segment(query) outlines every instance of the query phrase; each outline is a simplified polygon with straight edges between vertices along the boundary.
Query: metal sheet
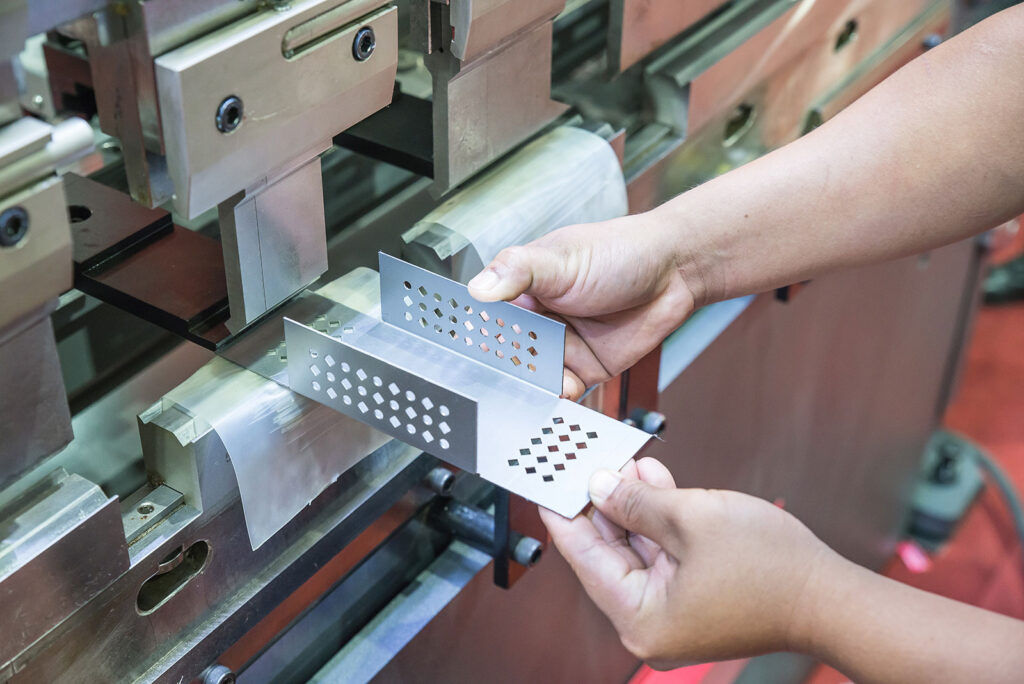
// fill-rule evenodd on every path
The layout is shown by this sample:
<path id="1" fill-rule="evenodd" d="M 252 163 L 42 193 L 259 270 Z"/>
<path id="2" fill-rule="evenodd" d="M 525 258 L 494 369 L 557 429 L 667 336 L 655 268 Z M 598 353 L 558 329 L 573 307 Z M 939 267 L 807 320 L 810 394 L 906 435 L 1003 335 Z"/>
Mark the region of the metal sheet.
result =
<path id="1" fill-rule="evenodd" d="M 288 353 L 289 382 L 292 390 L 322 403 L 341 413 L 366 423 L 409 444 L 448 461 L 473 463 L 475 459 L 477 412 L 476 402 L 444 387 L 423 379 L 370 354 L 354 349 L 343 341 L 290 320 L 285 320 L 285 331 Z"/>
<path id="2" fill-rule="evenodd" d="M 565 338 L 565 324 L 505 302 L 482 303 L 471 297 L 466 286 L 381 253 L 380 260 L 382 317 L 385 322 L 466 357 L 558 395 L 562 389 Z"/>
<path id="3" fill-rule="evenodd" d="M 516 494 L 566 516 L 574 516 L 589 502 L 588 483 L 591 474 L 602 467 L 617 470 L 646 443 L 650 435 L 559 396 L 455 349 L 435 342 L 427 335 L 353 312 L 337 313 L 347 322 L 326 333 L 286 319 L 289 386 L 292 390 L 374 425 L 463 469 L 473 472 Z M 450 409 L 449 432 L 443 435 L 452 448 L 442 449 L 438 443 L 424 443 L 422 433 L 410 434 L 406 425 L 420 427 L 416 417 L 402 415 L 425 391 L 443 395 L 455 408 L 457 399 L 475 403 L 475 411 Z M 435 303 L 450 307 L 446 299 L 459 291 L 435 287 L 418 294 L 419 283 L 444 284 L 451 282 L 405 263 L 400 271 L 391 272 L 382 282 L 396 278 L 400 292 L 413 292 Z M 409 386 L 417 398 L 407 401 L 395 400 L 399 408 L 384 411 L 391 401 L 388 378 L 393 378 L 401 395 Z M 396 304 L 388 302 L 388 285 L 381 285 L 383 316 Z M 327 381 L 328 368 L 337 370 L 343 362 L 350 366 L 344 376 L 331 369 L 334 378 Z M 394 260 L 382 256 L 382 271 L 395 267 Z M 366 365 L 359 385 L 353 377 L 361 364 Z M 557 366 L 560 378 L 563 355 L 557 352 Z M 362 400 L 367 410 L 352 410 Z M 390 423 L 393 415 L 400 419 L 398 426 Z M 344 404 L 343 396 L 349 396 L 353 404 Z M 364 387 L 366 396 L 359 395 L 357 387 Z M 449 283 L 465 293 L 464 286 Z M 328 367 L 327 356 L 335 363 Z"/>

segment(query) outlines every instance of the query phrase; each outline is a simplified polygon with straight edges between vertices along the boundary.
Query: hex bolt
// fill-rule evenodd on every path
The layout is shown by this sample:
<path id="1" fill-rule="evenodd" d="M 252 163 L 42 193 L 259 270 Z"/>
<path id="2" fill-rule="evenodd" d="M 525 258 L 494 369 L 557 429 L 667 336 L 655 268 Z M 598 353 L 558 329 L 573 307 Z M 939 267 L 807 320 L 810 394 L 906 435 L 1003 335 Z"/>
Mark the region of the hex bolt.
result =
<path id="1" fill-rule="evenodd" d="M 437 494 L 444 497 L 450 496 L 456 479 L 454 474 L 446 468 L 438 466 L 432 469 L 426 477 L 425 482 L 429 488 Z"/>
<path id="2" fill-rule="evenodd" d="M 235 130 L 242 122 L 244 109 L 242 101 L 239 97 L 232 95 L 227 97 L 221 102 L 216 111 L 215 122 L 217 129 L 221 132 L 226 134 Z"/>
<path id="3" fill-rule="evenodd" d="M 236 680 L 236 675 L 228 667 L 218 664 L 214 664 L 205 669 L 200 676 L 201 684 L 234 684 Z"/>
<path id="4" fill-rule="evenodd" d="M 0 213 L 0 247 L 12 247 L 18 244 L 27 234 L 29 227 L 29 216 L 26 210 L 19 206 L 12 206 Z"/>
<path id="5" fill-rule="evenodd" d="M 375 33 L 372 27 L 366 26 L 357 31 L 354 38 L 352 51 L 356 61 L 366 61 L 374 52 L 376 45 Z"/>

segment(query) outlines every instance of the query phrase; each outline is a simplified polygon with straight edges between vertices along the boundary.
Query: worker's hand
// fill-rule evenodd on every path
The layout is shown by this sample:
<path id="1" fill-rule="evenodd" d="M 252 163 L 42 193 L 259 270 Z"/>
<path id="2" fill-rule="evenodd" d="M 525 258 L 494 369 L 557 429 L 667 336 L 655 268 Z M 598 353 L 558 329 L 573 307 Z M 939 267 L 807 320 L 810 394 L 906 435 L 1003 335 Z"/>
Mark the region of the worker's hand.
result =
<path id="1" fill-rule="evenodd" d="M 541 514 L 555 544 L 576 572 L 589 596 L 611 620 L 625 647 L 657 668 L 743 657 L 779 650 L 799 650 L 825 583 L 820 579 L 838 564 L 847 564 L 794 517 L 766 501 L 737 492 L 675 488 L 670 472 L 659 462 L 648 457 L 624 468 L 621 474 L 599 471 L 589 483 L 595 512 L 569 520 L 542 508 Z"/>
<path id="2" fill-rule="evenodd" d="M 567 226 L 528 244 L 505 249 L 479 274 L 469 282 L 470 295 L 481 301 L 511 300 L 535 311 L 554 314 L 567 323 L 563 395 L 576 400 L 588 387 L 613 377 L 637 362 L 683 322 L 694 308 L 694 297 L 677 270 L 670 242 L 663 237 L 666 230 L 647 213 L 595 224 Z"/>

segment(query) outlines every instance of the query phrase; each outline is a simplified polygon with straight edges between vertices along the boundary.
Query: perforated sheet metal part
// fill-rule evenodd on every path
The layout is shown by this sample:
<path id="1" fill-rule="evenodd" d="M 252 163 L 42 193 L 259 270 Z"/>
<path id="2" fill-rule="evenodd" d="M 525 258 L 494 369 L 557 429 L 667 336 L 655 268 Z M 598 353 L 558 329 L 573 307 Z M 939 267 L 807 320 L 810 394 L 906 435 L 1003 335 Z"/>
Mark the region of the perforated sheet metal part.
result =
<path id="1" fill-rule="evenodd" d="M 288 375 L 291 389 L 437 457 L 453 463 L 472 464 L 475 459 L 477 423 L 477 407 L 474 401 L 349 345 L 343 340 L 286 319 L 285 332 L 288 355 Z"/>
<path id="2" fill-rule="evenodd" d="M 587 484 L 592 473 L 601 468 L 619 469 L 650 438 L 647 434 L 525 382 L 370 317 L 362 316 L 325 335 L 292 321 L 286 321 L 290 383 L 294 390 L 377 427 L 371 411 L 354 413 L 350 405 L 336 405 L 338 397 L 330 398 L 323 382 L 314 391 L 309 349 L 314 348 L 322 360 L 329 353 L 337 365 L 342 356 L 358 352 L 379 362 L 377 369 L 383 384 L 386 376 L 418 379 L 429 387 L 445 388 L 457 397 L 476 403 L 475 421 L 454 410 L 455 399 L 449 403 L 452 433 L 447 438 L 452 447 L 441 451 L 436 444 L 423 444 L 391 424 L 379 428 L 434 455 L 567 517 L 577 514 L 588 502 Z M 465 429 L 474 441 L 467 449 L 451 435 L 460 435 Z M 341 380 L 335 372 L 335 384 Z"/>
<path id="3" fill-rule="evenodd" d="M 382 253 L 379 257 L 380 263 L 382 317 L 385 322 L 469 358 L 556 394 L 561 394 L 565 343 L 565 324 L 505 302 L 482 303 L 470 296 L 465 286 Z"/>

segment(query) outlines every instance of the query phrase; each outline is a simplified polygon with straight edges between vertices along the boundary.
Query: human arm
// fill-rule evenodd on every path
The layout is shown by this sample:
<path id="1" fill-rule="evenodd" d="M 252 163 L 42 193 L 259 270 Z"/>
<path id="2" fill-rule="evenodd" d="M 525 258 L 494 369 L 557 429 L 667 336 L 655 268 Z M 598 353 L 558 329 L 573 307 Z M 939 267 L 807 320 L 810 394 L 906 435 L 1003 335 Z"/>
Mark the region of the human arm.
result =
<path id="1" fill-rule="evenodd" d="M 876 262 L 934 248 L 977 233 L 1024 211 L 1024 44 L 1024 6 L 1016 6 L 993 17 L 915 60 L 809 135 L 688 192 L 647 213 L 590 225 L 564 227 L 528 245 L 505 249 L 470 287 L 472 295 L 484 301 L 525 296 L 525 304 L 563 316 L 570 328 L 566 359 L 566 395 L 578 396 L 585 387 L 618 374 L 656 346 L 699 305 L 805 280 L 830 270 Z"/>
<path id="2" fill-rule="evenodd" d="M 823 660 L 859 682 L 1017 682 L 1024 671 L 1024 623 L 920 591 L 859 568 L 832 551 L 791 515 L 760 499 L 735 492 L 676 489 L 668 470 L 651 458 L 629 464 L 621 476 L 604 471 L 591 481 L 591 495 L 596 512 L 569 520 L 542 509 L 542 516 L 556 546 L 574 569 L 590 597 L 611 620 L 628 650 L 658 667 L 744 657 L 784 650 L 801 652 Z"/>

